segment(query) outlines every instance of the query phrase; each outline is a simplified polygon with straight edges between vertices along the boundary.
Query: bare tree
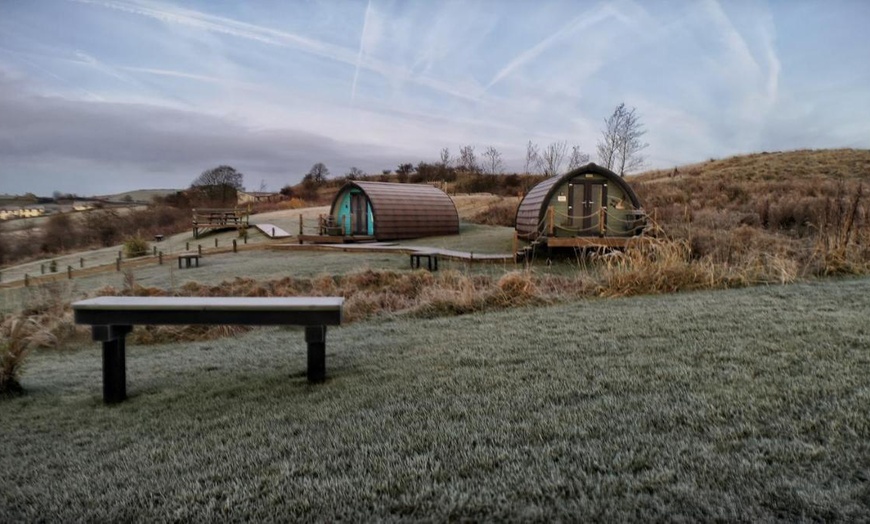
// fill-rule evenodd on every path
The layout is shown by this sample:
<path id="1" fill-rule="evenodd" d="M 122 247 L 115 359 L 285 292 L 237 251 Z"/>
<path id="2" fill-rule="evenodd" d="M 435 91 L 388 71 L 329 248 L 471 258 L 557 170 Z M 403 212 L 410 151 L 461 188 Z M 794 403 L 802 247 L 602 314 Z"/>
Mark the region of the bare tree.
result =
<path id="1" fill-rule="evenodd" d="M 602 132 L 602 139 L 598 141 L 597 150 L 599 160 L 603 166 L 616 172 L 623 176 L 627 173 L 640 168 L 644 162 L 644 157 L 639 153 L 649 145 L 641 141 L 641 137 L 646 133 L 635 108 L 627 109 L 624 102 L 616 107 L 611 116 L 605 120 L 605 128 Z"/>
<path id="2" fill-rule="evenodd" d="M 458 161 L 459 163 L 458 167 L 465 171 L 475 173 L 479 171 L 480 169 L 477 163 L 477 159 L 474 151 L 474 147 L 470 145 L 465 146 L 460 148 L 460 156 Z"/>
<path id="3" fill-rule="evenodd" d="M 261 192 L 266 192 L 267 190 L 267 185 L 265 180 L 263 179 L 261 179 L 261 180 L 258 191 Z"/>
<path id="4" fill-rule="evenodd" d="M 308 173 L 303 178 L 303 182 L 308 181 L 316 185 L 319 185 L 325 182 L 330 173 L 327 167 L 321 161 L 312 166 Z"/>
<path id="5" fill-rule="evenodd" d="M 500 152 L 494 147 L 490 145 L 483 154 L 483 170 L 488 174 L 494 175 L 504 173 L 504 167 Z"/>
<path id="6" fill-rule="evenodd" d="M 527 145 L 527 150 L 525 160 L 525 165 L 524 174 L 531 174 L 531 169 L 537 167 L 540 153 L 539 147 L 537 144 L 533 144 L 530 139 Z"/>
<path id="7" fill-rule="evenodd" d="M 353 165 L 348 172 L 345 177 L 348 180 L 356 180 L 360 179 L 365 176 L 365 173 L 360 169 L 354 166 Z"/>
<path id="8" fill-rule="evenodd" d="M 537 164 L 540 171 L 547 176 L 556 176 L 561 172 L 561 168 L 567 156 L 567 141 L 553 142 L 543 150 L 539 155 Z"/>
<path id="9" fill-rule="evenodd" d="M 223 202 L 235 201 L 238 190 L 243 190 L 243 174 L 237 171 L 233 167 L 226 165 L 222 165 L 215 168 L 209 169 L 201 173 L 193 182 L 191 187 L 200 189 L 212 200 L 219 200 Z"/>
<path id="10" fill-rule="evenodd" d="M 442 168 L 446 168 L 450 166 L 451 161 L 450 156 L 449 149 L 446 147 L 441 150 L 440 155 L 440 163 Z"/>
<path id="11" fill-rule="evenodd" d="M 571 171 L 589 162 L 590 158 L 588 154 L 581 152 L 579 145 L 574 145 L 571 152 L 568 163 L 568 171 Z"/>

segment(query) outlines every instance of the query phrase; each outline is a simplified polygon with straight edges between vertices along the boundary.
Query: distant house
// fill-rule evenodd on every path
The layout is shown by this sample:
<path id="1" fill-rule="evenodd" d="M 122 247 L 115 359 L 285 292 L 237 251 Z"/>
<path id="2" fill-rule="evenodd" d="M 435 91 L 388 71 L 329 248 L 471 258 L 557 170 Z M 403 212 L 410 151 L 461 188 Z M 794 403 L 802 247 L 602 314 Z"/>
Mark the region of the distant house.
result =
<path id="1" fill-rule="evenodd" d="M 284 196 L 280 193 L 272 192 L 252 192 L 238 191 L 238 204 L 256 203 L 265 202 L 277 202 L 282 200 Z"/>
<path id="2" fill-rule="evenodd" d="M 45 215 L 46 211 L 44 206 L 29 206 L 20 208 L 20 218 L 30 218 L 39 217 Z"/>
<path id="3" fill-rule="evenodd" d="M 46 214 L 46 210 L 44 206 L 26 206 L 24 207 L 9 207 L 0 209 L 0 219 L 4 220 L 18 218 L 31 218 L 43 216 Z"/>

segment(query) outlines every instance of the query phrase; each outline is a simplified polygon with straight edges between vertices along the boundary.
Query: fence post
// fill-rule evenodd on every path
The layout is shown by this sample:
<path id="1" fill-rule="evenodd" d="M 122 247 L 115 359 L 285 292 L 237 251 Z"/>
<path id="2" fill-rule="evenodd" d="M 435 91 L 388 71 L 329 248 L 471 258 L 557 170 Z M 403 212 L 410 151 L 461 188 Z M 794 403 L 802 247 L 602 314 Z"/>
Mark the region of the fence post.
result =
<path id="1" fill-rule="evenodd" d="M 299 217 L 299 235 L 302 236 L 303 234 L 303 216 L 300 212 Z"/>
<path id="2" fill-rule="evenodd" d="M 271 228 L 271 235 L 273 239 L 275 236 L 275 228 L 273 228 L 275 227 Z"/>
<path id="3" fill-rule="evenodd" d="M 72 266 L 68 265 L 67 271 L 68 275 L 68 279 L 72 279 Z"/>
<path id="4" fill-rule="evenodd" d="M 162 265 L 163 263 L 163 252 L 161 251 L 158 253 L 158 257 L 159 265 Z"/>
<path id="5" fill-rule="evenodd" d="M 119 251 L 118 254 L 118 258 L 121 259 L 122 257 L 122 251 Z"/>
<path id="6" fill-rule="evenodd" d="M 83 257 L 80 257 L 80 268 L 83 268 L 84 266 L 84 261 Z"/>
<path id="7" fill-rule="evenodd" d="M 215 240 L 215 248 L 219 247 L 218 246 L 218 238 L 213 239 Z"/>
<path id="8" fill-rule="evenodd" d="M 236 253 L 237 251 L 237 243 L 236 239 L 234 239 L 232 240 L 233 252 Z"/>
<path id="9" fill-rule="evenodd" d="M 45 275 L 44 274 L 45 272 L 45 268 L 44 264 L 41 264 L 40 267 L 41 274 Z"/>
<path id="10" fill-rule="evenodd" d="M 157 247 L 155 246 L 153 246 L 153 256 L 156 256 L 157 254 Z"/>
<path id="11" fill-rule="evenodd" d="M 201 257 L 202 253 L 202 246 L 200 243 L 198 246 L 198 253 Z"/>
<path id="12" fill-rule="evenodd" d="M 189 243 L 190 242 L 186 242 L 186 245 L 185 250 L 188 251 L 190 250 Z"/>

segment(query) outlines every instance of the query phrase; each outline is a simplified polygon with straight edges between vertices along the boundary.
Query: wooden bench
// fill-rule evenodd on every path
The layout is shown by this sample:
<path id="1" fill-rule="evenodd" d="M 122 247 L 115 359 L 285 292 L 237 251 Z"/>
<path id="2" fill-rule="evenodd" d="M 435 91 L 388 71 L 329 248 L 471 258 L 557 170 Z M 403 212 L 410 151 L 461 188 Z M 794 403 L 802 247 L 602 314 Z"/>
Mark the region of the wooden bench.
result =
<path id="1" fill-rule="evenodd" d="M 199 263 L 200 255 L 197 253 L 183 253 L 178 255 L 178 265 L 179 269 L 182 269 L 182 261 L 185 261 L 187 269 L 192 266 L 192 262 L 195 262 L 196 267 L 199 267 Z"/>
<path id="2" fill-rule="evenodd" d="M 427 267 L 429 271 L 438 271 L 438 254 L 430 252 L 416 252 L 410 254 L 411 269 L 417 269 L 421 267 L 421 258 L 427 258 Z"/>
<path id="3" fill-rule="evenodd" d="M 307 346 L 307 377 L 310 382 L 319 382 L 325 379 L 325 338 L 327 325 L 341 325 L 343 297 L 293 297 L 287 298 L 251 297 L 98 297 L 72 303 L 76 324 L 92 325 L 93 340 L 102 342 L 103 376 L 103 398 L 105 403 L 121 402 L 126 399 L 126 379 L 125 338 L 134 325 L 212 325 L 287 325 L 304 326 Z"/>

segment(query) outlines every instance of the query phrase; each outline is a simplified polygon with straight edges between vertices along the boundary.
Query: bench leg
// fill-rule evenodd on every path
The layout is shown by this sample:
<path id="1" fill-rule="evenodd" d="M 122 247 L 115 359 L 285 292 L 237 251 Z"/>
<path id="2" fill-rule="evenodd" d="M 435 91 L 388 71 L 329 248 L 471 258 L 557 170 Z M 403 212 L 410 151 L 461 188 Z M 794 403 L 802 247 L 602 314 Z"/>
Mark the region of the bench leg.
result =
<path id="1" fill-rule="evenodd" d="M 93 326 L 93 339 L 102 341 L 103 387 L 103 395 L 104 403 L 108 404 L 122 402 L 127 398 L 126 391 L 126 369 L 125 340 L 126 334 L 132 330 L 132 326 Z"/>
<path id="2" fill-rule="evenodd" d="M 325 344 L 326 326 L 307 326 L 305 329 L 305 338 L 307 345 L 307 377 L 309 382 L 322 382 L 325 378 Z"/>

